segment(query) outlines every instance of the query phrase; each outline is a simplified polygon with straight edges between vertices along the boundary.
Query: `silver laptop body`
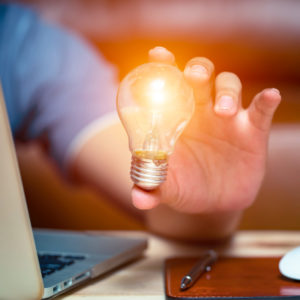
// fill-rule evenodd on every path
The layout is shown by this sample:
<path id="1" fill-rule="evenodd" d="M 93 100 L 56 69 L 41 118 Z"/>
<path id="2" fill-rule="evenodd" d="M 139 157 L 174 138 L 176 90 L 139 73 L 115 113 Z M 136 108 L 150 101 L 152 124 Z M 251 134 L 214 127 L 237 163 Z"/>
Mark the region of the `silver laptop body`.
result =
<path id="1" fill-rule="evenodd" d="M 147 246 L 147 241 L 144 237 L 128 238 L 92 233 L 46 230 L 41 229 L 32 231 L 22 184 L 4 101 L 1 86 L 0 87 L 0 299 L 34 299 L 49 298 L 62 293 L 88 280 L 115 268 L 141 255 L 143 251 Z M 46 265 L 46 269 L 41 271 Z"/>

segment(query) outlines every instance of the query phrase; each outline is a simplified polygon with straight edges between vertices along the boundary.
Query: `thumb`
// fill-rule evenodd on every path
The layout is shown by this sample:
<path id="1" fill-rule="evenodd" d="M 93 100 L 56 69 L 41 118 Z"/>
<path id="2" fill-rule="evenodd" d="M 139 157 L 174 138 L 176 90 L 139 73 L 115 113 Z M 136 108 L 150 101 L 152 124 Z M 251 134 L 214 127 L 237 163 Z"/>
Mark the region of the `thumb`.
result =
<path id="1" fill-rule="evenodd" d="M 135 207 L 142 210 L 148 210 L 153 208 L 157 206 L 160 202 L 160 190 L 159 188 L 151 191 L 145 191 L 136 186 L 134 186 L 131 193 L 132 198 L 132 202 Z"/>

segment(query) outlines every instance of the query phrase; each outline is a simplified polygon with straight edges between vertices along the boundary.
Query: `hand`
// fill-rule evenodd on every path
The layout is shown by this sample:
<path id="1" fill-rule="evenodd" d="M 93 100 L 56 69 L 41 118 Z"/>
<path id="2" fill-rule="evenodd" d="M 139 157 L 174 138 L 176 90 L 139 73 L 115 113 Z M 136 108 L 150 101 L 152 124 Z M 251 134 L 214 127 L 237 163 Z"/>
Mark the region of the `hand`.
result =
<path id="1" fill-rule="evenodd" d="M 142 190 L 135 186 L 132 191 L 132 199 L 135 206 L 140 209 L 150 209 L 161 203 L 166 203 L 175 210 L 186 213 L 209 213 L 215 211 L 237 211 L 245 208 L 252 204 L 263 180 L 265 169 L 269 131 L 273 115 L 281 100 L 280 92 L 275 89 L 265 89 L 256 95 L 247 109 L 242 108 L 241 97 L 242 84 L 235 74 L 227 72 L 220 73 L 215 79 L 213 63 L 204 57 L 197 57 L 188 62 L 184 71 L 185 78 L 193 88 L 196 106 L 193 118 L 177 142 L 175 149 L 169 160 L 169 167 L 167 179 L 158 189 L 149 192 Z M 149 51 L 150 61 L 157 61 L 171 64 L 175 63 L 174 55 L 163 47 L 157 47 Z"/>

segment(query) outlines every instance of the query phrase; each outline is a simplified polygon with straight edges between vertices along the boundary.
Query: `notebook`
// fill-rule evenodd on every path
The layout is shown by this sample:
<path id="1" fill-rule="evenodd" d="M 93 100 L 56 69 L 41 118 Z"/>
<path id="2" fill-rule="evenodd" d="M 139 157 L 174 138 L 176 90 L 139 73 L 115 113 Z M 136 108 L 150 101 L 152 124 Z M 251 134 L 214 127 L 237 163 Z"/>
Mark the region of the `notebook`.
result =
<path id="1" fill-rule="evenodd" d="M 44 299 L 54 297 L 100 275 L 142 255 L 147 246 L 147 240 L 143 237 L 130 238 L 79 232 L 49 230 L 37 229 L 33 230 L 31 226 L 20 176 L 13 142 L 1 86 L 0 87 L 0 299 Z"/>
<path id="2" fill-rule="evenodd" d="M 300 299 L 300 283 L 281 276 L 278 267 L 280 257 L 219 257 L 217 261 L 212 265 L 211 270 L 204 273 L 189 289 L 181 290 L 180 287 L 182 277 L 188 273 L 201 256 L 199 257 L 178 257 L 168 258 L 165 263 L 165 287 L 166 299 L 171 300 L 249 300 L 293 300 Z"/>

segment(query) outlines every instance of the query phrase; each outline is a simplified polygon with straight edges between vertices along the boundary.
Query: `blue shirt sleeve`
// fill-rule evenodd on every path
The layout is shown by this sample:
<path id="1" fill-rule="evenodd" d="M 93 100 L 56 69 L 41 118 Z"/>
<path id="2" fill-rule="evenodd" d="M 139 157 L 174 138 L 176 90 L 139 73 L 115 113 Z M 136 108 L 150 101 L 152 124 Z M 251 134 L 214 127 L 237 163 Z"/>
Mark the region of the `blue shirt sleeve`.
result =
<path id="1" fill-rule="evenodd" d="M 6 104 L 12 129 L 14 133 L 18 131 L 27 124 L 26 134 L 30 139 L 46 134 L 50 142 L 50 151 L 59 164 L 63 164 L 68 147 L 77 134 L 87 125 L 104 114 L 115 110 L 116 82 L 116 73 L 114 68 L 109 64 L 85 42 L 70 32 L 46 23 L 37 17 L 36 13 L 17 5 L 0 5 L 0 72 Z"/>

